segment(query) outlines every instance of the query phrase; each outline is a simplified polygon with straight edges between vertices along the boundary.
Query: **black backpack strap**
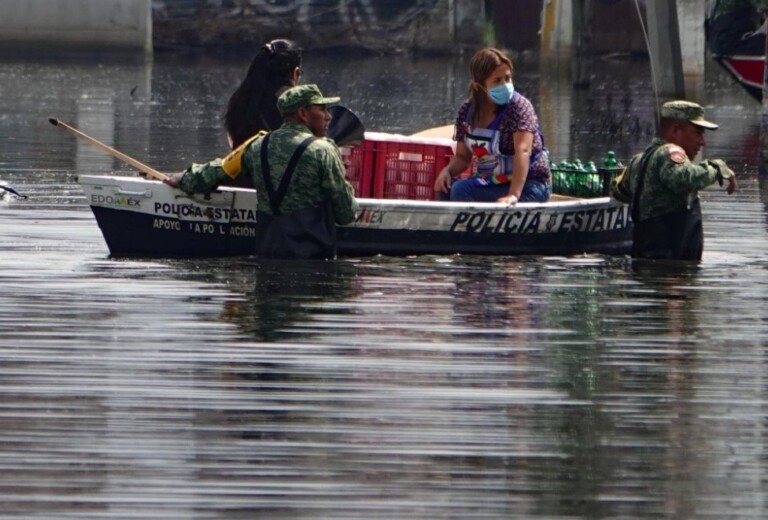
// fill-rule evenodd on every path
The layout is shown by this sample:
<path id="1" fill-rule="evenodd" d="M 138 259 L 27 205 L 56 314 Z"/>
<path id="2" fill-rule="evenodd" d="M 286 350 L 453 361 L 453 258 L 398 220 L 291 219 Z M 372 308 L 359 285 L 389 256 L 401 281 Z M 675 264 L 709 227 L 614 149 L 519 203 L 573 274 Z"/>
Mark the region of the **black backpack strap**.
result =
<path id="1" fill-rule="evenodd" d="M 274 189 L 272 183 L 270 171 L 267 156 L 267 147 L 270 135 L 269 133 L 263 138 L 260 150 L 261 165 L 262 169 L 262 174 L 267 194 L 269 199 L 273 214 L 277 214 L 276 210 L 280 207 L 275 206 L 274 202 L 275 196 Z"/>
<path id="2" fill-rule="evenodd" d="M 309 145 L 317 139 L 315 136 L 310 136 L 300 143 L 293 153 L 285 170 L 279 186 L 277 192 L 274 191 L 267 156 L 268 133 L 264 138 L 261 147 L 261 160 L 262 172 L 268 197 L 269 197 L 272 214 L 276 216 L 280 214 L 280 206 L 287 192 L 288 187 L 294 171 L 302 154 Z"/>
<path id="3" fill-rule="evenodd" d="M 282 178 L 275 197 L 275 205 L 279 208 L 287 192 L 290 181 L 301 156 L 306 148 L 317 139 L 315 136 L 310 136 L 301 142 L 292 155 L 287 166 Z"/>
<path id="4" fill-rule="evenodd" d="M 639 212 L 640 198 L 644 187 L 646 170 L 651 156 L 652 156 L 655 151 L 651 152 L 650 149 L 646 151 L 646 154 L 640 162 L 638 169 L 637 189 L 633 193 L 633 198 L 630 206 L 632 218 L 634 222 L 639 222 Z"/>

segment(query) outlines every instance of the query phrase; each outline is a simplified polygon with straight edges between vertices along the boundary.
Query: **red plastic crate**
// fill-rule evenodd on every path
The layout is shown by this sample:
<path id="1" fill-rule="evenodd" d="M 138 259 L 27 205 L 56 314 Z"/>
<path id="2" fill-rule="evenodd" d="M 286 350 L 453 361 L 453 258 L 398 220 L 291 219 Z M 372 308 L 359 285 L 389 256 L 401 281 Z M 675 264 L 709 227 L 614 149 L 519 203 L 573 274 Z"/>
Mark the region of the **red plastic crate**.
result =
<path id="1" fill-rule="evenodd" d="M 363 140 L 361 144 L 353 147 L 340 147 L 342 160 L 345 166 L 347 179 L 353 187 L 355 192 L 356 197 L 368 198 L 372 196 L 373 190 L 373 178 L 375 162 L 374 155 L 374 142 L 369 140 Z"/>
<path id="2" fill-rule="evenodd" d="M 435 200 L 434 184 L 436 176 L 447 165 L 454 154 L 452 147 L 447 144 L 437 144 L 414 141 L 410 142 L 399 140 L 388 141 L 378 140 L 374 142 L 375 148 L 375 171 L 373 179 L 373 198 L 396 199 Z"/>

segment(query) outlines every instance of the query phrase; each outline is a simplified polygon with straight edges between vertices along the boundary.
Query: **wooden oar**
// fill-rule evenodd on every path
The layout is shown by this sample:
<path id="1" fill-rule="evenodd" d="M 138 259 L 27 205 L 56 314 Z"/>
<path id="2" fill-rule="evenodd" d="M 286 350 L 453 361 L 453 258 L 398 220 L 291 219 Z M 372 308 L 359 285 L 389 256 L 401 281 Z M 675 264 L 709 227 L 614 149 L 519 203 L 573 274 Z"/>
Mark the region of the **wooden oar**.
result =
<path id="1" fill-rule="evenodd" d="M 168 178 L 167 174 L 162 173 L 139 161 L 130 157 L 119 151 L 93 138 L 69 125 L 54 118 L 49 118 L 49 122 L 55 126 L 63 128 L 77 137 L 82 139 L 90 143 L 116 158 L 159 180 L 164 180 Z"/>

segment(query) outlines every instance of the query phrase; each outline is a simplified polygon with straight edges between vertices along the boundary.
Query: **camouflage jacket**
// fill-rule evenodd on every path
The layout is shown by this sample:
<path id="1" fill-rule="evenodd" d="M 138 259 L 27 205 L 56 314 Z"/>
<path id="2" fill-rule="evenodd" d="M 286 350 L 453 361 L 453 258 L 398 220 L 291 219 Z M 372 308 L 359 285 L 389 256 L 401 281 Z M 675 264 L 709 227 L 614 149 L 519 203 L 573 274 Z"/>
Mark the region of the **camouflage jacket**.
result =
<path id="1" fill-rule="evenodd" d="M 353 189 L 345 177 L 345 171 L 338 148 L 332 140 L 318 139 L 310 144 L 303 153 L 297 165 L 280 208 L 282 213 L 291 213 L 302 209 L 321 206 L 326 200 L 331 200 L 336 223 L 349 224 L 354 218 L 357 207 Z M 263 178 L 260 153 L 264 134 L 259 134 L 244 143 L 223 159 L 217 159 L 205 164 L 194 164 L 187 169 L 178 187 L 188 193 L 209 193 L 228 178 L 235 178 L 242 173 L 252 177 L 257 193 L 257 210 L 272 214 Z M 292 153 L 311 133 L 307 127 L 298 123 L 288 122 L 272 132 L 268 146 L 268 158 L 273 187 L 277 190 Z"/>
<path id="2" fill-rule="evenodd" d="M 751 9 L 757 12 L 768 8 L 768 0 L 716 0 L 711 13 L 711 17 L 715 18 L 721 15 L 728 14 L 745 9 Z"/>
<path id="3" fill-rule="evenodd" d="M 610 191 L 612 196 L 620 201 L 631 204 L 640 176 L 640 168 L 645 164 L 643 185 L 639 202 L 639 221 L 664 214 L 689 208 L 698 196 L 698 191 L 716 182 L 720 179 L 726 180 L 731 176 L 725 161 L 717 159 L 704 161 L 696 165 L 689 160 L 682 148 L 656 137 L 643 153 L 634 156 L 627 167 L 612 183 Z"/>

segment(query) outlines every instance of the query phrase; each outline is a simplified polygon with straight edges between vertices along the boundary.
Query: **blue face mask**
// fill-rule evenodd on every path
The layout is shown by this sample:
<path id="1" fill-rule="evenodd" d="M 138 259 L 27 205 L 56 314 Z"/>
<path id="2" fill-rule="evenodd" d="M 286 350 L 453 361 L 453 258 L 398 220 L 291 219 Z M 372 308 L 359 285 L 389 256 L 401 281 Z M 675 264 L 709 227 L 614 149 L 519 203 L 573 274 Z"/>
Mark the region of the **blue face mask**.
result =
<path id="1" fill-rule="evenodd" d="M 496 86 L 488 90 L 489 97 L 498 105 L 505 105 L 511 100 L 514 93 L 514 88 L 513 83 L 505 83 L 501 85 Z"/>

